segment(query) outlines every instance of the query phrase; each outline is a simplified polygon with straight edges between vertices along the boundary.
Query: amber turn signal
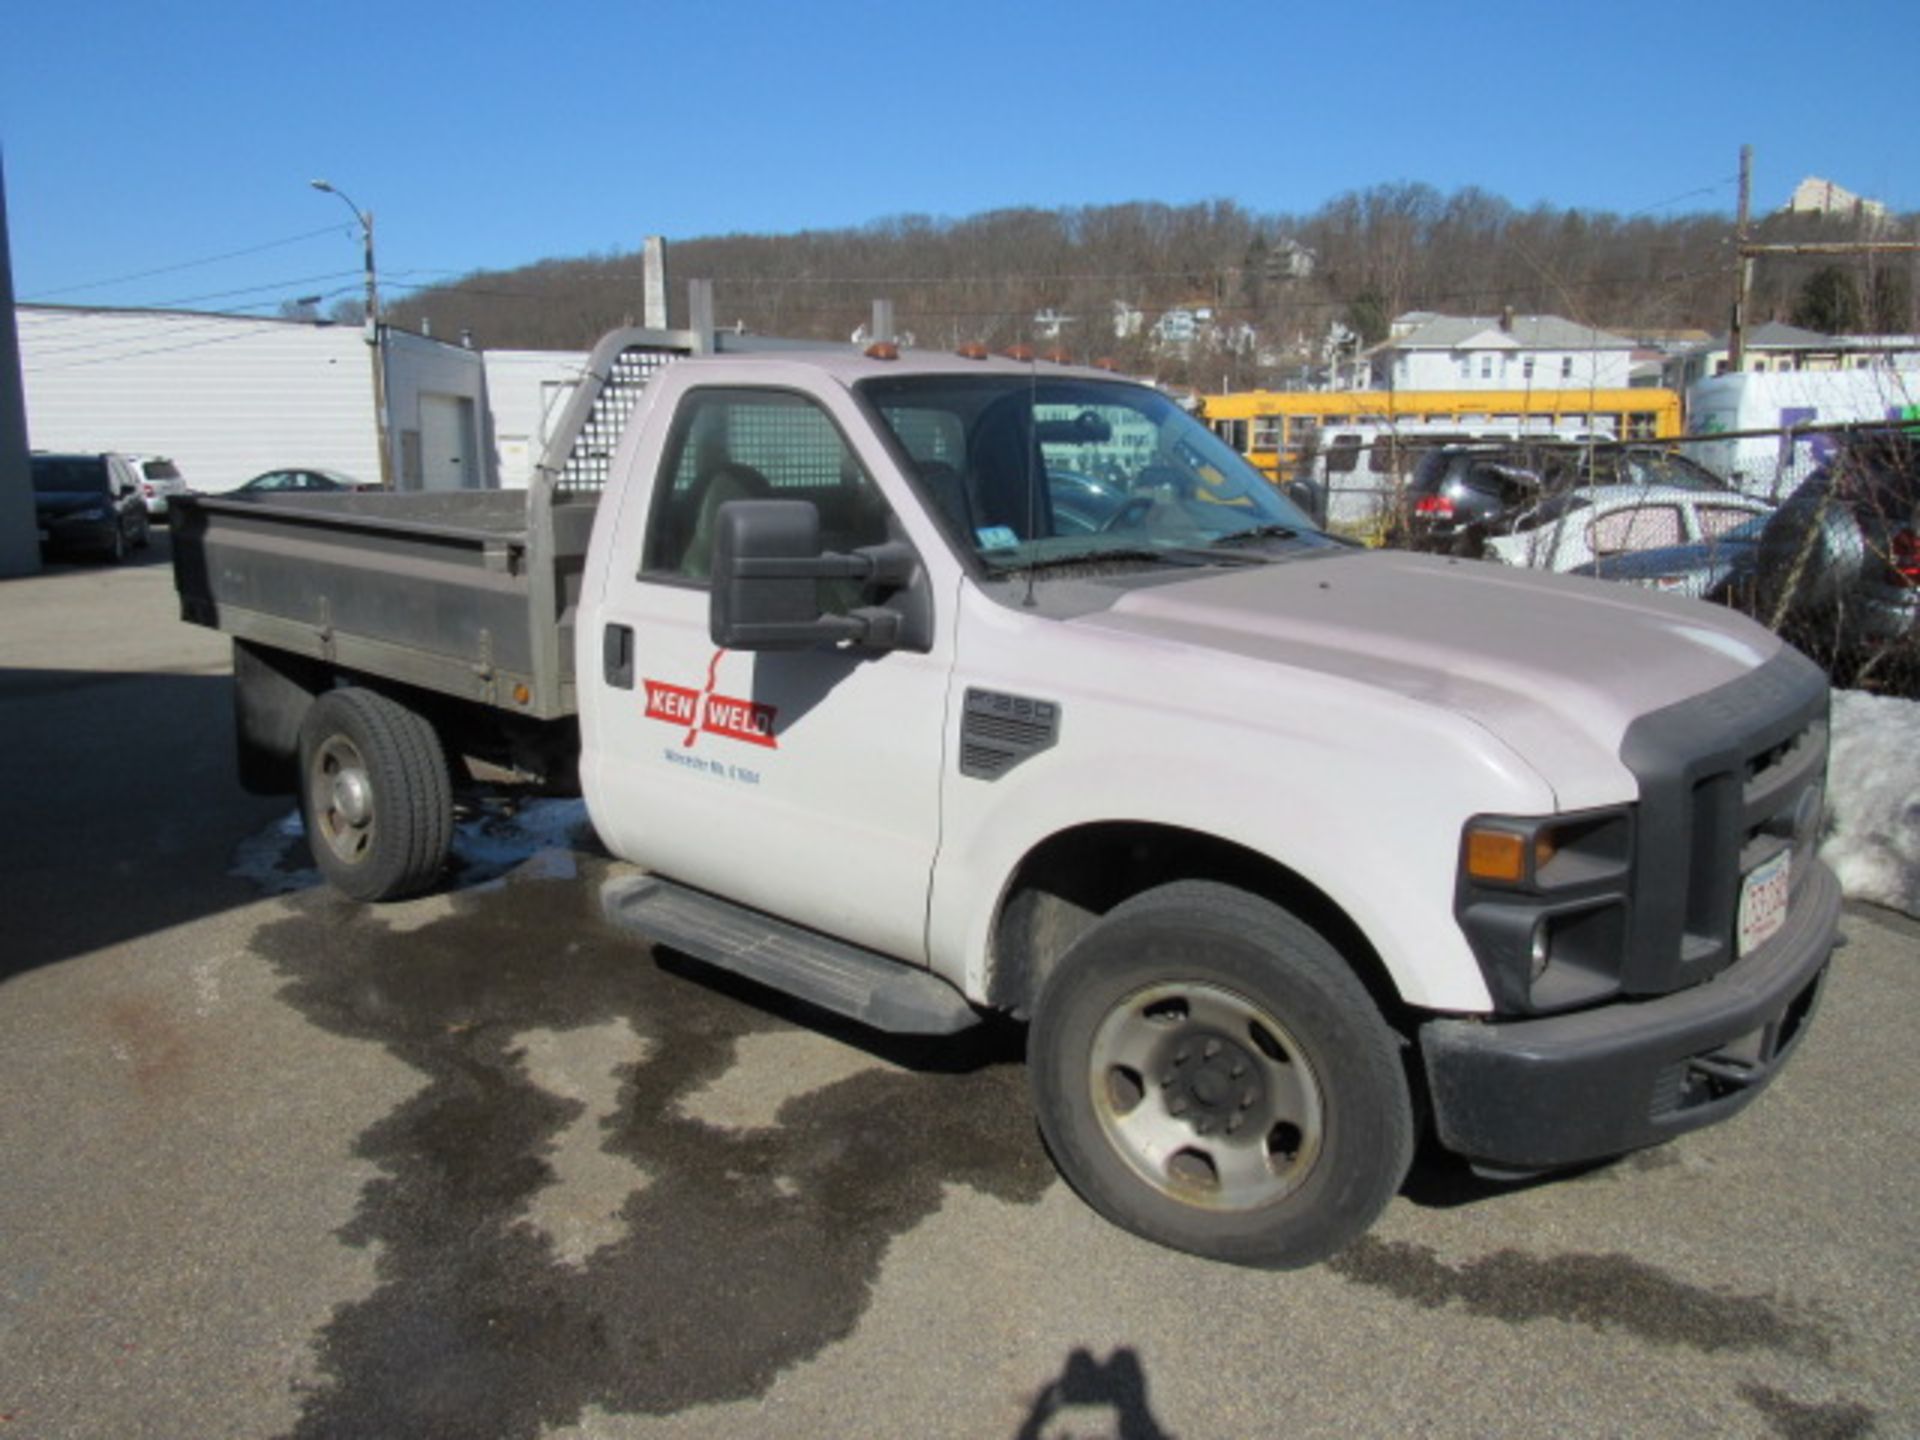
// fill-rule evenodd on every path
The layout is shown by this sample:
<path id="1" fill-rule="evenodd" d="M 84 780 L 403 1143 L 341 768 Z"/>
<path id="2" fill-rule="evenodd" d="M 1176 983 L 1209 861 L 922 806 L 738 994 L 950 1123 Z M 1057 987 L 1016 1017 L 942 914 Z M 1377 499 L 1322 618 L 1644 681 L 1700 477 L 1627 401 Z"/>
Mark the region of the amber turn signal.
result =
<path id="1" fill-rule="evenodd" d="M 1525 881 L 1527 870 L 1527 838 L 1521 835 L 1499 830 L 1475 829 L 1467 832 L 1466 865 L 1468 874 L 1474 879 L 1516 884 Z"/>

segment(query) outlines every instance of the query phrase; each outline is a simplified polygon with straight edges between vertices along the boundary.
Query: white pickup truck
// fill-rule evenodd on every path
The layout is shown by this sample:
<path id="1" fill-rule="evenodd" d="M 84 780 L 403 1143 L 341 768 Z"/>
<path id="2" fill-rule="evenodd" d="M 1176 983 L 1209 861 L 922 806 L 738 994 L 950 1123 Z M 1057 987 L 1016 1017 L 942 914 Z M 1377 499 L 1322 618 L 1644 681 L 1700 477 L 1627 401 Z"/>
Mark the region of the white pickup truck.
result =
<path id="1" fill-rule="evenodd" d="M 1533 1172 L 1620 1154 L 1730 1116 L 1757 1095 L 1804 1033 L 1835 938 L 1839 890 L 1816 855 L 1827 744 L 1827 689 L 1820 671 L 1755 624 L 1693 601 L 1465 561 L 1360 550 L 1324 534 L 1220 441 L 1157 391 L 1096 370 L 977 355 L 834 351 L 705 354 L 633 333 L 609 337 L 533 492 L 190 501 L 175 524 L 183 615 L 234 634 L 241 766 L 249 787 L 298 794 L 318 864 L 348 895 L 378 901 L 431 887 L 447 857 L 454 793 L 481 772 L 579 792 L 619 868 L 605 910 L 640 936 L 887 1030 L 950 1033 L 995 1010 L 1027 1019 L 1034 1109 L 1057 1165 L 1092 1206 L 1142 1236 L 1228 1261 L 1288 1267 L 1322 1258 L 1367 1228 L 1401 1185 L 1420 1134 L 1494 1171 Z"/>

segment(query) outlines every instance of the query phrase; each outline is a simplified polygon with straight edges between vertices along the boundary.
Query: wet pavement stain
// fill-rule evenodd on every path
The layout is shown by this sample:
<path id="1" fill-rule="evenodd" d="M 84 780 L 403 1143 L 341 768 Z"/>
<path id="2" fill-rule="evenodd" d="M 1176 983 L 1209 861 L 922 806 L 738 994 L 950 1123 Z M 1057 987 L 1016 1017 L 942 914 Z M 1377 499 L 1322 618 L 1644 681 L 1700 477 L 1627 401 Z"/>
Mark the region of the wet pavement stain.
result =
<path id="1" fill-rule="evenodd" d="M 1861 1440 L 1875 1433 L 1875 1412 L 1857 1401 L 1822 1404 L 1798 1402 L 1779 1390 L 1756 1382 L 1746 1382 L 1739 1387 L 1740 1396 L 1754 1406 L 1783 1440 Z"/>
<path id="2" fill-rule="evenodd" d="M 887 1245 L 938 1209 L 944 1184 L 960 1183 L 1010 1202 L 1035 1203 L 1054 1178 L 1028 1113 L 1023 1073 L 1004 1035 L 898 1045 L 844 1033 L 909 1069 L 869 1068 L 786 1102 L 773 1128 L 729 1131 L 691 1118 L 680 1103 L 728 1071 L 741 1037 L 786 1028 L 789 1020 L 671 970 L 597 919 L 592 884 L 515 881 L 403 935 L 389 932 L 375 911 L 318 891 L 288 901 L 292 914 L 263 928 L 254 943 L 288 980 L 282 996 L 324 1029 L 381 1045 L 427 1078 L 423 1090 L 361 1135 L 354 1153 L 379 1167 L 342 1239 L 378 1248 L 376 1291 L 339 1307 L 317 1338 L 318 1383 L 305 1393 L 294 1437 L 525 1436 L 575 1421 L 588 1403 L 613 1412 L 657 1414 L 764 1393 L 779 1372 L 851 1333 L 868 1304 Z M 536 1086 L 519 1043 L 530 1031 L 568 1032 L 619 1021 L 641 1038 L 605 1128 L 604 1149 L 632 1163 L 635 1187 L 616 1217 L 616 1239 L 583 1257 L 564 1255 L 528 1217 L 531 1199 L 553 1180 L 555 1145 L 586 1105 Z"/>
<path id="3" fill-rule="evenodd" d="M 1330 1270 L 1353 1282 L 1377 1288 L 1427 1309 L 1460 1303 L 1470 1315 L 1515 1323 L 1554 1318 L 1601 1330 L 1621 1329 L 1653 1343 L 1708 1351 L 1764 1349 L 1823 1361 L 1830 1360 L 1835 1343 L 1825 1329 L 1768 1297 L 1722 1293 L 1682 1282 L 1651 1266 L 1621 1254 L 1566 1254 L 1542 1258 L 1507 1249 L 1455 1266 L 1441 1260 L 1429 1246 L 1363 1237 L 1327 1264 Z"/>

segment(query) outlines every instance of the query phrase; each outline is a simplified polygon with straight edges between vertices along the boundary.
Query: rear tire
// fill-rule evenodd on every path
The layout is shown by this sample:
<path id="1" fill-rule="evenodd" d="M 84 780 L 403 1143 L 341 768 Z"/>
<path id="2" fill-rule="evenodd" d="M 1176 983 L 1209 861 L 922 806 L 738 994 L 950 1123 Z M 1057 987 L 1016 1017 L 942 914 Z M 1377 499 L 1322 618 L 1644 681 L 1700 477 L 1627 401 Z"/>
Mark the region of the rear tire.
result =
<path id="1" fill-rule="evenodd" d="M 1396 1038 L 1350 967 L 1318 933 L 1271 903 L 1221 884 L 1179 881 L 1119 905 L 1065 954 L 1043 988 L 1030 1036 L 1030 1074 L 1039 1124 L 1062 1174 L 1094 1208 L 1121 1227 L 1164 1245 L 1236 1264 L 1289 1269 L 1325 1259 L 1368 1228 L 1395 1194 L 1411 1163 L 1414 1135 L 1412 1104 Z"/>
<path id="2" fill-rule="evenodd" d="M 453 828 L 451 782 L 444 751 L 432 726 L 417 713 L 365 688 L 327 691 L 314 701 L 301 725 L 299 739 L 301 811 L 312 855 L 328 883 L 353 898 L 369 902 L 406 898 L 428 889 L 440 874 L 450 848 Z"/>

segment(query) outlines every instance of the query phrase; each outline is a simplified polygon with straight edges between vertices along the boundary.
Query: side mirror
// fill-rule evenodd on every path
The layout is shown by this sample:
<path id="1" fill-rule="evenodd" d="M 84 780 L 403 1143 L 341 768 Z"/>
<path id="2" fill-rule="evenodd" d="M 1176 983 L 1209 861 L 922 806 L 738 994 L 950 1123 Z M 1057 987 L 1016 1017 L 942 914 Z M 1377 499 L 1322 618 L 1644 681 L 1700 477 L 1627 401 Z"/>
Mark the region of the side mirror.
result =
<path id="1" fill-rule="evenodd" d="M 710 634 L 716 646 L 745 651 L 801 650 L 829 643 L 873 650 L 904 648 L 923 652 L 931 648 L 931 614 L 918 557 L 907 543 L 897 540 L 845 554 L 826 553 L 821 547 L 818 509 L 812 502 L 791 500 L 739 500 L 718 507 L 711 569 Z M 900 591 L 885 604 L 857 608 L 842 616 L 821 613 L 818 583 L 823 580 L 853 580 Z"/>

